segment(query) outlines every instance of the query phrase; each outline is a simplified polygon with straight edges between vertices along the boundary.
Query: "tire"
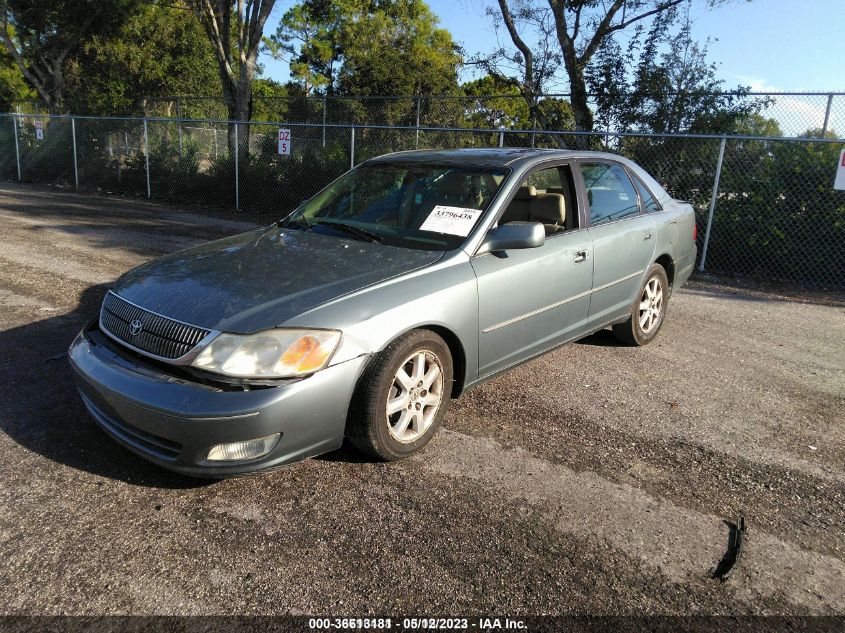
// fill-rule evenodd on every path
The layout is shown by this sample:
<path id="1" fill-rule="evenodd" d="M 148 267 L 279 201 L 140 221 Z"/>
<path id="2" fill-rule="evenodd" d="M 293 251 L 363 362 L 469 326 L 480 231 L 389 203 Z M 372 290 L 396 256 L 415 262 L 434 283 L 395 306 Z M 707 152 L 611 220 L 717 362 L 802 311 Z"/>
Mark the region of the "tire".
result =
<path id="1" fill-rule="evenodd" d="M 412 455 L 426 446 L 442 422 L 448 408 L 453 382 L 453 361 L 448 347 L 441 337 L 428 330 L 414 330 L 397 338 L 376 357 L 360 381 L 351 404 L 346 433 L 348 439 L 360 451 L 384 461 L 394 461 Z"/>
<path id="2" fill-rule="evenodd" d="M 653 264 L 648 271 L 644 282 L 631 309 L 630 315 L 626 321 L 613 325 L 614 336 L 622 343 L 633 346 L 642 346 L 651 342 L 658 334 L 664 322 L 670 291 L 667 275 L 663 267 L 658 264 Z"/>

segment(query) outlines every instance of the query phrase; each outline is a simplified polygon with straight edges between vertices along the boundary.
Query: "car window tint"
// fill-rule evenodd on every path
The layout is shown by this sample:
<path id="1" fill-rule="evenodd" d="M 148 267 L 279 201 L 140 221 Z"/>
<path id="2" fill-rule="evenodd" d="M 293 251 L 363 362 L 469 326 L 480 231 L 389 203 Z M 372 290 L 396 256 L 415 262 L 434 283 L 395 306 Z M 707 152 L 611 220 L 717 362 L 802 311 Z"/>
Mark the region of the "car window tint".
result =
<path id="1" fill-rule="evenodd" d="M 611 163 L 582 163 L 580 167 L 589 201 L 591 224 L 595 225 L 639 214 L 639 205 L 636 191 L 630 179 L 623 168 L 619 165 Z"/>
<path id="2" fill-rule="evenodd" d="M 556 167 L 544 169 L 531 173 L 526 181 L 522 185 L 534 186 L 538 192 L 545 192 L 551 189 L 562 190 L 562 185 L 560 177 L 560 170 Z"/>
<path id="3" fill-rule="evenodd" d="M 661 211 L 662 207 L 653 196 L 650 191 L 636 175 L 632 175 L 640 195 L 641 202 L 644 212 L 649 213 Z"/>

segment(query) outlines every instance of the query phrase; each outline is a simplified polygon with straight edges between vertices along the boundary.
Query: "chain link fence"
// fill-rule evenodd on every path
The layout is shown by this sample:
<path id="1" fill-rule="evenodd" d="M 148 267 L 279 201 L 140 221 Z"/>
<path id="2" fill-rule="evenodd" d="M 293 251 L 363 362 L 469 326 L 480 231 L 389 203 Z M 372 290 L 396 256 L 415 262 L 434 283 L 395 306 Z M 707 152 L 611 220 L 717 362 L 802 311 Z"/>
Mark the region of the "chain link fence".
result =
<path id="1" fill-rule="evenodd" d="M 485 96 L 421 96 L 395 97 L 373 96 L 356 97 L 342 96 L 255 96 L 253 120 L 284 121 L 319 124 L 392 125 L 436 127 L 505 127 L 509 129 L 539 129 L 541 122 L 532 120 L 522 111 L 522 118 L 513 113 L 527 109 L 523 97 L 516 95 L 489 95 Z M 777 122 L 783 135 L 789 137 L 802 137 L 813 131 L 813 136 L 822 136 L 833 131 L 845 131 L 845 93 L 833 92 L 748 92 L 736 97 L 737 102 L 758 103 L 759 115 Z M 145 115 L 158 117 L 225 119 L 227 112 L 221 97 L 183 97 L 149 98 L 144 103 Z M 538 95 L 538 100 L 569 100 L 569 94 Z M 554 117 L 556 126 L 562 124 L 561 117 Z"/>
<path id="2" fill-rule="evenodd" d="M 262 122 L 285 121 L 294 123 L 376 125 L 479 128 L 538 129 L 542 123 L 529 119 L 523 97 L 511 94 L 478 96 L 458 95 L 436 96 L 254 96 L 253 120 Z M 845 92 L 758 92 L 738 93 L 724 92 L 720 96 L 732 96 L 736 103 L 753 103 L 761 116 L 776 121 L 784 137 L 819 136 L 834 132 L 845 133 Z M 193 96 L 143 98 L 134 114 L 155 118 L 173 118 L 179 120 L 203 119 L 222 120 L 227 118 L 227 110 L 221 97 Z M 18 111 L 40 113 L 40 102 L 25 102 L 17 104 Z M 570 94 L 559 93 L 538 95 L 537 100 L 569 100 Z M 565 117 L 553 117 L 556 129 L 567 129 Z M 597 110 L 594 100 L 589 99 L 593 112 Z"/>
<path id="3" fill-rule="evenodd" d="M 598 133 L 584 134 L 563 131 L 474 129 L 447 127 L 250 122 L 233 125 L 218 119 L 116 118 L 0 114 L 0 178 L 235 209 L 262 219 L 281 217 L 343 172 L 368 158 L 390 152 L 418 148 L 507 147 L 592 148 L 614 152 L 633 159 L 656 177 L 674 197 L 692 202 L 700 231 L 698 269 L 816 287 L 845 288 L 845 192 L 832 189 L 843 139 L 796 139 L 772 137 Z M 277 140 L 280 126 L 291 130 L 291 155 L 279 155 Z"/>

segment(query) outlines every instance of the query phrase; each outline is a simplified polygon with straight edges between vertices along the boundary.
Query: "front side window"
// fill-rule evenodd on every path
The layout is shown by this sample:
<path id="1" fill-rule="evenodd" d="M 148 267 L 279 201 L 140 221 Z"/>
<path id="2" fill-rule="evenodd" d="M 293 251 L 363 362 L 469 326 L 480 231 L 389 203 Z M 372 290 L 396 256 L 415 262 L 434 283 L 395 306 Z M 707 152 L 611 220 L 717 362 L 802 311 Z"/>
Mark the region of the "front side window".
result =
<path id="1" fill-rule="evenodd" d="M 586 190 L 590 208 L 591 225 L 595 225 L 617 220 L 627 217 L 638 215 L 640 211 L 637 194 L 631 181 L 624 169 L 619 165 L 611 163 L 582 163 L 580 167 Z"/>
<path id="2" fill-rule="evenodd" d="M 285 219 L 283 227 L 381 242 L 389 245 L 428 250 L 450 250 L 458 247 L 479 220 L 497 192 L 507 173 L 503 170 L 444 165 L 369 163 L 352 170 L 328 186 Z"/>

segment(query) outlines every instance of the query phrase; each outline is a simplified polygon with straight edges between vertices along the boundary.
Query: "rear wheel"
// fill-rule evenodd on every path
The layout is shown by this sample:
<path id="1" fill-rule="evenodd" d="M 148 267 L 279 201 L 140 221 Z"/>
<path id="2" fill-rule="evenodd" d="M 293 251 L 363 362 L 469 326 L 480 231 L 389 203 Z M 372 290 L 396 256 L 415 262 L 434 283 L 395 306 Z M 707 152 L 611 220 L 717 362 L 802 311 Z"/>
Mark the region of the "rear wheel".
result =
<path id="1" fill-rule="evenodd" d="M 375 360 L 361 381 L 354 397 L 347 427 L 347 437 L 358 449 L 377 458 L 390 461 L 400 459 L 421 450 L 431 439 L 446 413 L 452 388 L 453 366 L 448 346 L 437 334 L 427 330 L 414 330 L 393 341 Z"/>
<path id="2" fill-rule="evenodd" d="M 637 299 L 632 307 L 630 316 L 626 321 L 613 326 L 613 333 L 618 340 L 628 345 L 637 346 L 646 345 L 656 337 L 663 323 L 669 295 L 669 287 L 667 275 L 663 267 L 658 264 L 653 264 L 649 270 Z"/>

